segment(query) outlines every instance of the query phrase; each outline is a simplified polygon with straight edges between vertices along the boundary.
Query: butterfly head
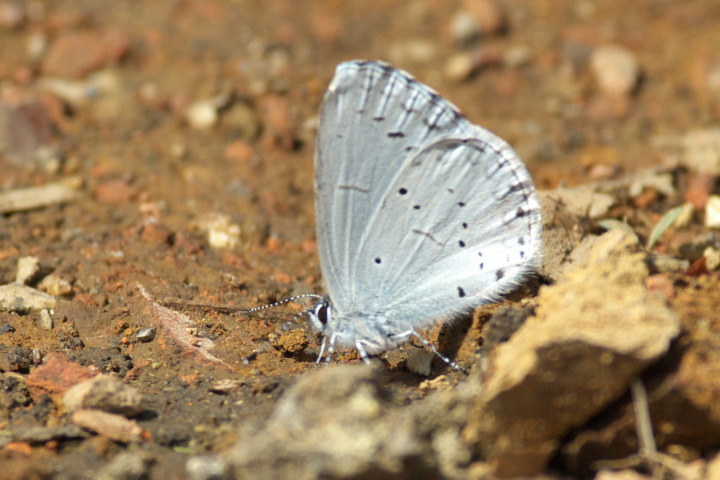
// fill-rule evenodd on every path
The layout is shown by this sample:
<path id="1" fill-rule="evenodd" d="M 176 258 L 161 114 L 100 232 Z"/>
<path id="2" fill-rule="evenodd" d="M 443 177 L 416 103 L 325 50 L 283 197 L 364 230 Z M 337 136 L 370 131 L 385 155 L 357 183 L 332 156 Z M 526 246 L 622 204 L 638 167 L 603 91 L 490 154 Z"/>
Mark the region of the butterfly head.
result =
<path id="1" fill-rule="evenodd" d="M 328 325 L 328 321 L 332 316 L 332 308 L 329 297 L 326 296 L 321 299 L 321 301 L 309 309 L 305 312 L 308 316 L 313 327 L 324 334 Z"/>
<path id="2" fill-rule="evenodd" d="M 380 353 L 387 350 L 391 350 L 407 340 L 412 331 L 411 327 L 395 325 L 388 321 L 387 317 L 383 315 L 351 314 L 344 314 L 335 310 L 329 297 L 324 297 L 322 301 L 306 312 L 314 328 L 322 333 L 324 337 L 320 357 L 326 352 L 329 360 L 336 346 L 343 348 L 356 348 L 364 360 L 368 362 L 368 355 Z"/>

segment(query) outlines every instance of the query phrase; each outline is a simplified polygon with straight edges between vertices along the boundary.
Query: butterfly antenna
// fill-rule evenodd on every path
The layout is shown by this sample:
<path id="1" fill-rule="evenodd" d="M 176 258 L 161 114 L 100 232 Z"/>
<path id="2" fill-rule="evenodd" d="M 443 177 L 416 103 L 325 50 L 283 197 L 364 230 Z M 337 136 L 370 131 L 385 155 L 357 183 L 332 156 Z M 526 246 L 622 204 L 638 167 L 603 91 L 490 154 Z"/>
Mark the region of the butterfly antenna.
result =
<path id="1" fill-rule="evenodd" d="M 314 294 L 304 294 L 287 298 L 277 302 L 249 309 L 243 310 L 243 313 L 251 313 L 271 308 L 285 304 L 294 301 L 298 299 L 307 298 L 313 298 L 321 300 L 324 298 L 320 295 Z"/>

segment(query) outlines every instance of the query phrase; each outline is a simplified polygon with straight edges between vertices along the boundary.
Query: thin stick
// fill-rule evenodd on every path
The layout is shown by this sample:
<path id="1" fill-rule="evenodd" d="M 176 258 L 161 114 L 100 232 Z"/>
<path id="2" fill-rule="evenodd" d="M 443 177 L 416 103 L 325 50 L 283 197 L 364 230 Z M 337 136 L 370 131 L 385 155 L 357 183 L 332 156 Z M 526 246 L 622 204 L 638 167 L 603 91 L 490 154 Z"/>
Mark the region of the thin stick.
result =
<path id="1" fill-rule="evenodd" d="M 0 213 L 6 213 L 30 210 L 60 203 L 65 203 L 75 199 L 80 195 L 79 188 L 79 179 L 73 177 L 72 181 L 54 183 L 50 183 L 42 186 L 18 189 L 7 191 L 0 193 Z"/>
<path id="2" fill-rule="evenodd" d="M 636 426 L 641 455 L 646 458 L 647 463 L 651 470 L 654 478 L 658 478 L 658 468 L 659 462 L 657 453 L 657 448 L 654 437 L 646 390 L 642 381 L 639 377 L 635 377 L 631 383 L 631 390 L 636 419 Z"/>

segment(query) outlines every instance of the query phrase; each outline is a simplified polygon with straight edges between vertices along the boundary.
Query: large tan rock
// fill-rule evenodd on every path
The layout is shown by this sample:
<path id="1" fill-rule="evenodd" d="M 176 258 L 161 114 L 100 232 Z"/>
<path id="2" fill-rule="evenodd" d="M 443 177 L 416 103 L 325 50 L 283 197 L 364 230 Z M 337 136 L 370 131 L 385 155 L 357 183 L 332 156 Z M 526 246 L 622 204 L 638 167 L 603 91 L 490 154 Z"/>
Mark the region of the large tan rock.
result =
<path id="1" fill-rule="evenodd" d="M 586 263 L 570 271 L 554 285 L 541 290 L 537 312 L 510 340 L 495 351 L 485 382 L 485 391 L 478 398 L 464 436 L 474 443 L 493 466 L 496 475 L 503 477 L 538 474 L 544 470 L 563 437 L 574 427 L 581 425 L 627 391 L 631 379 L 664 354 L 680 329 L 679 320 L 659 296 L 654 296 L 645 289 L 647 275 L 646 258 L 635 235 L 615 229 L 603 235 L 592 249 Z"/>

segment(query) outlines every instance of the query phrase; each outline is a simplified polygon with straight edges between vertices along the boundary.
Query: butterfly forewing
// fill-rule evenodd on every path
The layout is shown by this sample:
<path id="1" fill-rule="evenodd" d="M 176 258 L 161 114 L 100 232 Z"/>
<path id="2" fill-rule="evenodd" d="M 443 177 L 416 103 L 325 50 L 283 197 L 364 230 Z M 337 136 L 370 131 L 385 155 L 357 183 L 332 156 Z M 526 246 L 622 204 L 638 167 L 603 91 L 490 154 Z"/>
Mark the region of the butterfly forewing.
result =
<path id="1" fill-rule="evenodd" d="M 516 287 L 518 282 L 536 267 L 536 252 L 539 242 L 539 207 L 533 190 L 509 187 L 496 192 L 497 185 L 521 185 L 525 180 L 506 164 L 514 157 L 503 157 L 497 145 L 475 138 L 444 140 L 433 144 L 411 160 L 398 176 L 370 227 L 374 231 L 388 232 L 385 237 L 370 236 L 360 250 L 361 277 L 377 279 L 371 284 L 362 286 L 366 296 L 381 295 L 387 314 L 401 321 L 431 320 L 437 316 L 444 316 L 495 300 Z M 505 168 L 494 168 L 496 162 L 506 163 Z M 379 257 L 383 262 L 369 261 Z"/>
<path id="2" fill-rule="evenodd" d="M 538 197 L 527 170 L 507 144 L 495 135 L 466 121 L 452 104 L 405 73 L 380 62 L 353 62 L 339 65 L 322 106 L 316 160 L 318 243 L 323 273 L 332 303 L 339 312 L 386 313 L 399 321 L 431 321 L 435 316 L 446 315 L 492 300 L 511 289 L 536 266 L 540 244 L 540 218 Z"/>

